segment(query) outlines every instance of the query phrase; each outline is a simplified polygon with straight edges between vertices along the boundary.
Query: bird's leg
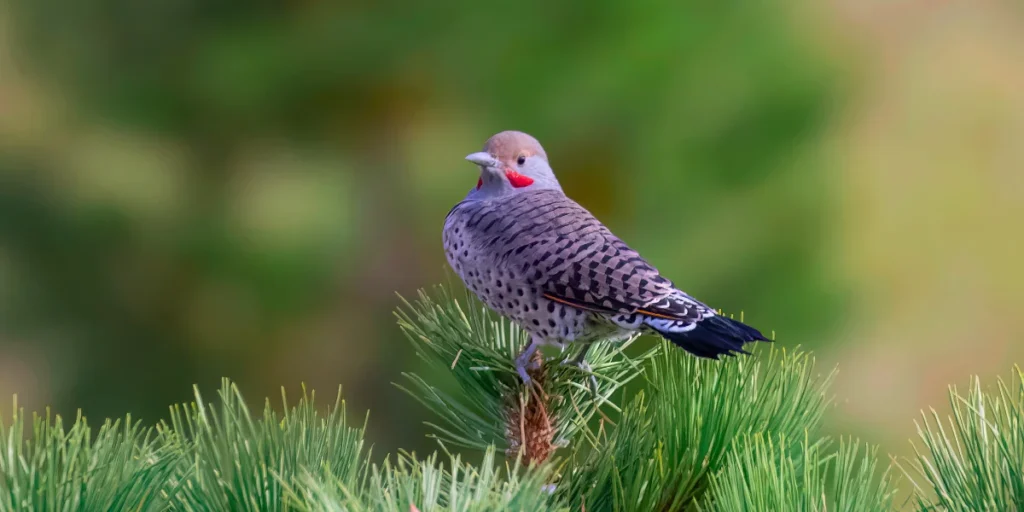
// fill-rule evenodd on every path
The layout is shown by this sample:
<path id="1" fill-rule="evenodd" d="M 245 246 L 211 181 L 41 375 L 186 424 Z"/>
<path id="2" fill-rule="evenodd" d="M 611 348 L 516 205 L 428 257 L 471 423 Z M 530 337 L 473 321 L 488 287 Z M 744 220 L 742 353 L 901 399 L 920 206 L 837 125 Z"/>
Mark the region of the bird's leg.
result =
<path id="1" fill-rule="evenodd" d="M 585 343 L 578 354 L 571 360 L 566 360 L 565 363 L 576 367 L 589 374 L 589 378 L 592 390 L 595 396 L 598 394 L 598 383 L 596 378 L 593 374 L 592 370 L 589 364 L 586 360 L 586 355 L 591 347 L 592 343 Z"/>
<path id="2" fill-rule="evenodd" d="M 535 339 L 532 338 L 520 355 L 515 360 L 516 369 L 524 384 L 528 385 L 532 382 L 527 370 L 532 367 L 536 367 L 536 363 L 532 362 L 534 353 L 539 349 L 540 345 Z"/>

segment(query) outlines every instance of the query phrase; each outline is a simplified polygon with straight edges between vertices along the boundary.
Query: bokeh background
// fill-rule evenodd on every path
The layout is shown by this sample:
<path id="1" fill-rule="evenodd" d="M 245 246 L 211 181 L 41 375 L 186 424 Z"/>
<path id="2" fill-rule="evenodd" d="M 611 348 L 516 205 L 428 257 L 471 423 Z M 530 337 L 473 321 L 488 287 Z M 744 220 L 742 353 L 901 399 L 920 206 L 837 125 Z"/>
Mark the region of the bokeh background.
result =
<path id="1" fill-rule="evenodd" d="M 371 410 L 370 438 L 381 452 L 431 446 L 420 423 L 430 414 L 389 383 L 421 367 L 392 321 L 397 297 L 448 279 L 439 237 L 444 215 L 476 181 L 475 168 L 462 160 L 496 131 L 519 128 L 540 138 L 567 191 L 691 293 L 776 335 L 782 345 L 812 347 L 825 370 L 840 365 L 830 428 L 879 442 L 888 453 L 906 454 L 920 408 L 944 407 L 946 387 L 977 373 L 990 381 L 1024 359 L 1024 15 L 1020 2 L 895 1 L 774 2 L 589 2 L 585 8 L 535 0 L 513 3 L 170 0 L 8 0 L 0 5 L 0 398 L 17 393 L 21 405 L 98 418 L 125 414 L 155 422 L 171 403 L 189 400 L 193 383 L 211 391 L 223 375 L 236 379 L 253 402 L 303 383 L 329 394 L 340 384 L 354 413 Z"/>

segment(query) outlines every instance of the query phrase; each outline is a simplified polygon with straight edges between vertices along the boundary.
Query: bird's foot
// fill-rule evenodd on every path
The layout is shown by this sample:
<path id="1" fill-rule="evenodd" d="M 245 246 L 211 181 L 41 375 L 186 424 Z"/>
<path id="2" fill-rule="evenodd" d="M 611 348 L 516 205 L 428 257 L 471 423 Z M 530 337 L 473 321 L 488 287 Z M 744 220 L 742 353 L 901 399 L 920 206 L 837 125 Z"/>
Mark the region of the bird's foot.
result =
<path id="1" fill-rule="evenodd" d="M 536 349 L 532 343 L 515 359 L 515 368 L 520 378 L 527 387 L 532 383 L 532 379 L 529 374 L 529 370 L 536 370 L 541 367 L 541 363 L 534 355 Z"/>
<path id="2" fill-rule="evenodd" d="M 532 382 L 532 380 L 528 373 L 527 368 L 518 364 L 517 363 L 516 368 L 517 372 L 521 379 L 524 385 L 528 387 Z"/>
<path id="3" fill-rule="evenodd" d="M 598 382 L 596 376 L 594 375 L 591 367 L 585 359 L 576 358 L 574 359 L 567 359 L 562 362 L 564 364 L 576 367 L 581 371 L 589 375 L 589 381 L 593 395 L 596 397 L 598 394 Z"/>

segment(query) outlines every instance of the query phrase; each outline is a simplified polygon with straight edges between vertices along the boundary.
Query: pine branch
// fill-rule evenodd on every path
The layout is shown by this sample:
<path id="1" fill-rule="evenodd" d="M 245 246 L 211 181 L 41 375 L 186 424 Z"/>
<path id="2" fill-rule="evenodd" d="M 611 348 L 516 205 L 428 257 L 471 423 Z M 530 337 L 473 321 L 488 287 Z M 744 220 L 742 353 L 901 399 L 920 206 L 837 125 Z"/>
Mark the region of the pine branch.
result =
<path id="1" fill-rule="evenodd" d="M 876 448 L 864 446 L 855 441 L 841 441 L 837 452 L 829 452 L 826 442 L 811 443 L 805 436 L 801 442 L 790 439 L 783 435 L 772 437 L 759 433 L 744 436 L 735 442 L 721 471 L 711 477 L 708 491 L 700 502 L 699 511 L 744 512 L 754 510 L 862 512 L 883 512 L 892 510 L 895 491 L 892 487 L 891 473 L 887 470 L 879 477 L 874 473 L 878 464 Z"/>
<path id="2" fill-rule="evenodd" d="M 920 510 L 972 511 L 989 510 L 1019 510 L 1024 507 L 1024 400 L 1024 375 L 1019 367 L 1015 367 L 1015 375 L 1009 383 L 1000 378 L 995 391 L 984 392 L 977 377 L 973 377 L 965 395 L 952 386 L 949 391 L 952 413 L 947 422 L 949 430 L 934 409 L 917 424 L 921 446 L 915 445 L 915 456 L 906 475 L 914 482 L 916 504 Z M 915 480 L 924 480 L 919 485 Z"/>
<path id="3" fill-rule="evenodd" d="M 347 426 L 345 406 L 340 391 L 334 405 L 322 416 L 315 407 L 315 393 L 304 392 L 297 405 L 289 407 L 282 389 L 283 415 L 276 413 L 267 399 L 262 417 L 253 418 L 236 386 L 225 379 L 219 392 L 220 406 L 206 404 L 197 388 L 193 404 L 172 407 L 170 424 L 162 424 L 159 429 L 162 444 L 180 453 L 185 461 L 169 483 L 170 509 L 189 511 L 225 510 L 276 511 L 293 510 L 285 496 L 287 487 L 311 473 L 318 478 L 341 482 L 357 490 L 365 476 L 368 454 L 363 452 L 363 433 L 365 429 Z"/>
<path id="4" fill-rule="evenodd" d="M 655 348 L 633 360 L 622 353 L 633 341 L 617 344 L 597 344 L 587 354 L 597 385 L 596 398 L 589 384 L 589 375 L 574 366 L 562 364 L 564 356 L 547 360 L 532 374 L 535 386 L 527 390 L 514 368 L 514 360 L 526 343 L 526 334 L 506 320 L 492 316 L 481 303 L 469 297 L 459 302 L 445 287 L 438 286 L 432 296 L 421 290 L 418 300 L 412 303 L 406 301 L 397 314 L 400 326 L 414 346 L 417 354 L 432 367 L 452 375 L 460 391 L 458 397 L 446 393 L 416 374 L 404 374 L 411 386 L 398 386 L 440 416 L 443 424 L 429 423 L 438 439 L 447 444 L 482 450 L 493 444 L 504 448 L 513 457 L 521 451 L 529 462 L 545 461 L 557 447 L 565 446 L 583 432 L 600 407 L 619 408 L 608 400 L 626 383 L 642 373 L 644 361 L 657 353 Z"/>
<path id="5" fill-rule="evenodd" d="M 0 414 L 0 439 L 4 446 L 0 453 L 0 511 L 23 510 L 52 510 L 73 511 L 120 510 L 129 506 L 134 510 L 165 510 L 167 501 L 160 491 L 179 463 L 179 454 L 155 442 L 151 429 L 144 428 L 128 416 L 123 420 L 107 421 L 94 433 L 80 412 L 67 430 L 60 415 L 51 416 L 48 410 L 44 417 L 33 415 L 30 436 L 26 436 L 24 411 L 18 406 L 15 398 L 10 425 Z"/>
<path id="6" fill-rule="evenodd" d="M 293 407 L 283 396 L 280 414 L 267 401 L 261 414 L 252 414 L 235 386 L 225 379 L 216 405 L 208 404 L 196 390 L 194 403 L 173 408 L 170 421 L 148 430 L 129 418 L 105 422 L 95 433 L 80 414 L 68 427 L 59 416 L 34 417 L 31 430 L 16 402 L 10 424 L 0 417 L 0 512 L 27 510 L 86 512 L 94 510 L 242 510 L 299 511 L 694 510 L 740 511 L 781 510 L 884 511 L 893 509 L 893 478 L 888 469 L 878 474 L 877 449 L 841 439 L 837 447 L 816 435 L 830 400 L 827 390 L 833 374 L 819 375 L 809 354 L 772 348 L 756 349 L 754 355 L 716 361 L 700 360 L 662 343 L 634 360 L 622 354 L 622 347 L 604 343 L 592 349 L 590 360 L 599 384 L 596 398 L 584 373 L 554 357 L 531 372 L 536 387 L 526 389 L 512 366 L 525 334 L 471 301 L 455 301 L 442 288 L 432 297 L 423 294 L 399 313 L 400 323 L 423 359 L 453 376 L 457 397 L 442 393 L 439 386 L 410 373 L 408 392 L 442 416 L 433 434 L 445 444 L 482 449 L 483 464 L 469 465 L 453 452 L 421 458 L 406 453 L 372 466 L 363 438 L 365 427 L 349 426 L 341 396 L 324 413 L 316 409 L 313 392 L 306 392 Z M 933 410 L 919 425 L 920 442 L 909 471 L 918 510 L 1020 510 L 1024 493 L 1024 374 L 1018 368 L 1014 380 L 984 392 L 976 377 L 965 394 L 950 389 L 953 413 L 946 423 Z M 620 408 L 611 401 L 623 385 L 641 374 L 647 384 Z M 591 420 L 604 408 L 618 411 L 614 424 L 603 416 L 592 432 Z M 569 443 L 568 457 L 554 465 L 552 451 Z M 496 461 L 499 449 L 506 452 L 506 464 Z"/>
<path id="7" fill-rule="evenodd" d="M 719 361 L 700 360 L 666 345 L 653 361 L 649 371 L 650 395 L 638 395 L 624 412 L 617 428 L 603 434 L 596 449 L 586 454 L 575 453 L 578 463 L 558 488 L 576 509 L 586 501 L 588 509 L 676 510 L 691 504 L 704 493 L 711 475 L 723 467 L 735 439 L 758 432 L 795 438 L 815 435 L 830 400 L 827 391 L 833 373 L 823 377 L 816 373 L 813 359 L 808 354 L 777 349 L 757 350 L 753 356 L 730 358 Z"/>
<path id="8" fill-rule="evenodd" d="M 544 482 L 549 478 L 550 468 L 526 469 L 516 464 L 500 469 L 495 460 L 495 447 L 486 449 L 483 460 L 477 467 L 464 463 L 459 455 L 450 455 L 447 465 L 441 464 L 436 453 L 421 461 L 411 454 L 397 456 L 395 464 L 386 459 L 383 465 L 374 467 L 368 484 L 360 495 L 340 483 L 327 481 L 310 474 L 300 482 L 305 489 L 301 509 L 307 511 L 344 511 L 357 512 L 410 510 L 429 511 L 442 510 L 458 512 L 522 510 L 538 511 L 547 510 L 565 510 L 554 506 L 551 495 L 543 490 Z"/>

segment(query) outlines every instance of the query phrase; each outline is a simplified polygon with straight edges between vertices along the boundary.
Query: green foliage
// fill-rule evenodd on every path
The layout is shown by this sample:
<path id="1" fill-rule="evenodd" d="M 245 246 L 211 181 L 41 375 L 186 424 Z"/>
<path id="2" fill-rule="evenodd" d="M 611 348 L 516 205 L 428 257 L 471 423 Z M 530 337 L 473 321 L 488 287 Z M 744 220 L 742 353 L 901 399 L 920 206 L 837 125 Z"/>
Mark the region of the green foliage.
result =
<path id="1" fill-rule="evenodd" d="M 377 511 L 408 510 L 411 503 L 422 512 L 437 510 L 453 511 L 557 510 L 544 486 L 550 472 L 546 470 L 523 470 L 518 463 L 499 470 L 495 460 L 495 447 L 490 447 L 485 452 L 482 463 L 477 466 L 464 463 L 458 455 L 451 455 L 447 469 L 440 464 L 436 453 L 421 461 L 409 454 L 401 454 L 394 465 L 388 460 L 380 467 L 374 467 L 370 481 L 361 499 L 342 484 L 310 478 L 305 481 L 304 509 L 310 511 Z"/>
<path id="2" fill-rule="evenodd" d="M 721 468 L 732 449 L 732 440 L 755 433 L 776 434 L 793 439 L 816 433 L 829 400 L 827 390 L 832 374 L 821 377 L 815 371 L 813 359 L 807 354 L 771 348 L 763 357 L 725 359 L 721 361 L 699 360 L 663 343 L 663 349 L 650 366 L 651 398 L 636 398 L 618 428 L 604 439 L 577 470 L 573 488 L 568 494 L 599 508 L 639 510 L 676 508 L 690 504 L 705 491 L 709 477 Z M 594 487 L 593 482 L 606 483 Z M 622 466 L 627 463 L 637 467 Z"/>
<path id="3" fill-rule="evenodd" d="M 833 453 L 828 453 L 823 442 L 812 443 L 805 437 L 802 442 L 795 442 L 783 435 L 774 438 L 758 433 L 744 436 L 735 442 L 722 471 L 712 476 L 709 488 L 703 499 L 701 510 L 724 512 L 740 512 L 778 510 L 797 512 L 825 511 L 854 512 L 888 511 L 893 509 L 894 491 L 889 470 L 884 471 L 879 478 L 876 471 L 878 463 L 875 448 L 861 447 L 861 443 L 841 441 L 839 449 Z"/>
<path id="4" fill-rule="evenodd" d="M 421 458 L 406 452 L 374 464 L 363 437 L 367 425 L 350 426 L 341 396 L 322 411 L 306 390 L 294 406 L 282 395 L 280 413 L 266 400 L 262 414 L 253 414 L 234 385 L 225 379 L 216 404 L 207 403 L 197 389 L 194 403 L 172 407 L 170 421 L 148 430 L 130 419 L 106 422 L 94 433 L 81 415 L 67 428 L 60 416 L 35 417 L 31 431 L 25 432 L 26 414 L 15 406 L 11 422 L 0 421 L 0 510 L 87 511 L 95 510 L 426 511 L 572 510 L 603 511 L 663 510 L 738 511 L 894 511 L 895 486 L 891 468 L 880 468 L 877 449 L 848 438 L 835 443 L 816 434 L 830 400 L 827 389 L 833 374 L 819 374 L 809 353 L 768 347 L 749 356 L 716 361 L 697 360 L 663 343 L 640 359 L 629 359 L 618 348 L 595 353 L 600 395 L 592 397 L 585 374 L 550 360 L 531 394 L 555 425 L 520 420 L 522 439 L 535 438 L 534 428 L 564 441 L 533 460 L 508 449 L 508 404 L 525 395 L 510 362 L 523 336 L 503 320 L 490 319 L 474 302 L 458 303 L 442 288 L 436 299 L 425 295 L 399 313 L 400 323 L 424 359 L 449 370 L 463 390 L 459 395 L 441 393 L 436 386 L 410 374 L 410 394 L 437 411 L 445 425 L 432 426 L 443 450 Z M 927 484 L 913 484 L 919 510 L 1018 510 L 1024 496 L 1020 461 L 1024 459 L 1024 375 L 1018 370 L 1013 386 L 1000 382 L 996 393 L 985 393 L 976 379 L 965 396 L 952 389 L 953 416 L 948 430 L 934 411 L 919 427 L 923 447 L 912 467 Z M 482 449 L 483 459 L 475 465 L 442 443 Z M 631 397 L 620 394 L 623 383 L 640 374 L 649 382 Z M 496 460 L 504 447 L 506 462 Z"/>
<path id="5" fill-rule="evenodd" d="M 437 287 L 434 298 L 422 291 L 415 303 L 405 302 L 405 307 L 398 312 L 399 324 L 416 350 L 417 355 L 434 368 L 450 371 L 462 392 L 456 397 L 415 374 L 404 373 L 412 387 L 399 387 L 440 415 L 445 425 L 429 424 L 444 443 L 483 450 L 492 443 L 507 448 L 506 417 L 512 402 L 537 399 L 526 391 L 515 369 L 514 359 L 526 342 L 527 335 L 512 323 L 493 317 L 478 300 L 467 295 L 461 304 L 445 287 Z M 576 437 L 602 405 L 618 408 L 607 400 L 625 384 L 642 373 L 642 362 L 654 354 L 653 349 L 635 360 L 625 356 L 623 351 L 630 345 L 629 341 L 619 345 L 602 344 L 591 349 L 587 358 L 597 379 L 597 400 L 588 383 L 589 375 L 573 365 L 561 364 L 565 356 L 544 362 L 544 369 L 550 383 L 544 390 L 548 396 L 555 397 L 549 412 L 553 418 L 555 440 L 562 444 Z"/>
<path id="6" fill-rule="evenodd" d="M 922 447 L 915 446 L 916 456 L 911 465 L 913 474 L 924 479 L 927 489 L 915 484 L 917 506 L 921 510 L 973 511 L 990 510 L 1021 510 L 1024 506 L 1024 394 L 1024 375 L 1018 367 L 1010 384 L 1000 379 L 994 393 L 983 392 L 979 378 L 973 378 L 966 395 L 953 387 L 949 391 L 952 414 L 947 427 L 934 409 L 918 425 L 918 433 Z"/>
<path id="7" fill-rule="evenodd" d="M 0 414 L 0 442 L 4 443 L 0 455 L 0 511 L 21 510 L 60 512 L 132 509 L 141 511 L 166 509 L 166 501 L 161 491 L 178 464 L 178 453 L 156 442 L 151 429 L 144 428 L 128 416 L 122 421 L 106 421 L 95 433 L 81 414 L 66 430 L 61 416 L 33 416 L 31 432 L 25 432 L 26 415 L 15 400 L 10 424 Z"/>
<path id="8" fill-rule="evenodd" d="M 292 510 L 285 498 L 285 486 L 312 475 L 319 479 L 335 479 L 353 488 L 365 475 L 367 454 L 363 453 L 363 429 L 347 426 L 345 406 L 340 391 L 334 405 L 323 415 L 317 411 L 312 393 L 304 394 L 296 406 L 290 408 L 282 392 L 283 415 L 279 416 L 267 401 L 261 418 L 253 418 L 236 387 L 225 379 L 219 394 L 221 402 L 219 408 L 206 405 L 197 389 L 195 403 L 172 408 L 170 425 L 163 425 L 160 431 L 163 443 L 180 453 L 185 462 L 174 476 L 171 509 L 188 511 L 219 510 L 246 511 L 271 511 Z"/>
<path id="9" fill-rule="evenodd" d="M 822 378 L 816 374 L 812 358 L 804 353 L 779 350 L 772 347 L 765 359 L 751 358 L 735 358 L 719 362 L 695 359 L 679 351 L 668 352 L 651 367 L 651 379 L 655 387 L 655 408 L 660 411 L 678 411 L 678 414 L 659 414 L 653 429 L 661 436 L 666 455 L 676 463 L 667 474 L 664 490 L 664 504 L 686 504 L 705 488 L 707 474 L 720 468 L 732 439 L 756 432 L 781 435 L 791 438 L 815 435 L 830 399 L 827 390 L 833 374 Z"/>

